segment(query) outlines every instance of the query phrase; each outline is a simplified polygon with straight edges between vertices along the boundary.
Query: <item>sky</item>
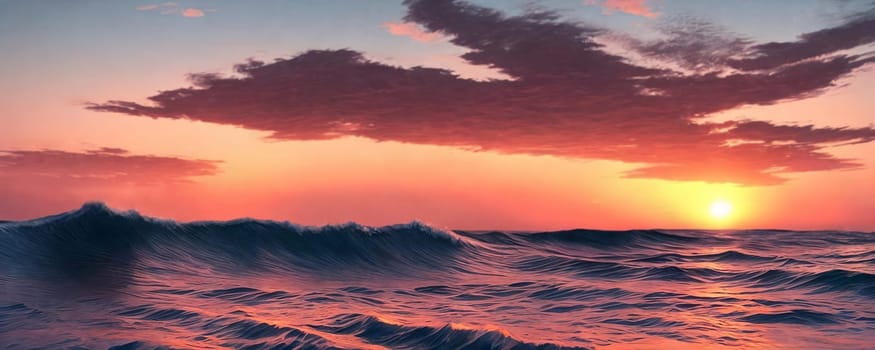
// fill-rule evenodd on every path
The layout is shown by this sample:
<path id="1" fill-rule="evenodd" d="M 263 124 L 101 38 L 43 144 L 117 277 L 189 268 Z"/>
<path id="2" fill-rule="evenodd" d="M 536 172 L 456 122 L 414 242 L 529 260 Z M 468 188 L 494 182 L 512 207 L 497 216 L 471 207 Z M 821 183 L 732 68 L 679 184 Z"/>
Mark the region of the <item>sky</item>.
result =
<path id="1" fill-rule="evenodd" d="M 875 3 L 868 0 L 729 1 L 657 0 L 441 1 L 437 0 L 373 1 L 26 1 L 0 0 L 0 220 L 28 219 L 77 208 L 86 201 L 101 201 L 116 209 L 135 209 L 146 215 L 190 221 L 250 217 L 316 225 L 351 222 L 377 226 L 417 220 L 447 229 L 550 230 L 572 228 L 757 228 L 875 230 L 875 30 Z M 713 214 L 715 206 L 732 208 L 724 215 Z"/>

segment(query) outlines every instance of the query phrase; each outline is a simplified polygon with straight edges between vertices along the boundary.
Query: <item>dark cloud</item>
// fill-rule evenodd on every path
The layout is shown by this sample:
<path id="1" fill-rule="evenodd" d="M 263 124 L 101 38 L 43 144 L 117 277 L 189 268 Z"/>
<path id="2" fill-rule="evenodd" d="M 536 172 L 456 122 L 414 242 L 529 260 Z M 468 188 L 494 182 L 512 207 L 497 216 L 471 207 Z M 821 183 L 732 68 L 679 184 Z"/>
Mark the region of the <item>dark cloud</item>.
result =
<path id="1" fill-rule="evenodd" d="M 751 41 L 718 26 L 694 17 L 686 16 L 674 16 L 668 20 L 663 22 L 657 27 L 663 38 L 658 40 L 644 41 L 626 35 L 622 35 L 613 39 L 638 52 L 649 59 L 672 62 L 676 63 L 680 68 L 699 73 L 725 70 L 729 61 L 747 49 Z"/>
<path id="2" fill-rule="evenodd" d="M 22 150 L 0 151 L 0 177 L 6 184 L 17 183 L 39 183 L 55 185 L 67 183 L 90 184 L 148 184 L 188 182 L 191 177 L 217 174 L 218 169 L 215 161 L 195 160 L 147 155 L 131 155 L 125 150 L 117 148 L 102 148 L 83 152 L 74 152 L 54 150 Z"/>
<path id="3" fill-rule="evenodd" d="M 487 65 L 501 70 L 505 73 L 524 81 L 550 80 L 555 79 L 577 81 L 580 88 L 591 87 L 599 83 L 612 83 L 633 78 L 649 76 L 660 72 L 627 63 L 624 59 L 604 52 L 601 46 L 592 39 L 603 30 L 596 28 L 559 21 L 557 15 L 547 12 L 533 12 L 517 17 L 505 17 L 499 12 L 458 1 L 405 1 L 409 8 L 406 20 L 415 22 L 432 31 L 441 32 L 452 36 L 451 42 L 472 50 L 461 57 L 474 64 Z"/>
<path id="4" fill-rule="evenodd" d="M 812 125 L 797 126 L 787 125 L 775 125 L 762 121 L 743 121 L 741 122 L 726 123 L 733 128 L 727 132 L 728 136 L 741 140 L 756 140 L 768 143 L 782 142 L 812 145 L 830 143 L 844 143 L 848 142 L 863 143 L 875 140 L 875 133 L 870 129 L 826 128 L 816 128 Z"/>
<path id="5" fill-rule="evenodd" d="M 751 57 L 734 60 L 729 63 L 732 67 L 745 70 L 757 70 L 772 69 L 780 66 L 835 53 L 842 50 L 847 50 L 875 42 L 875 11 L 871 11 L 852 17 L 849 22 L 837 27 L 825 29 L 801 35 L 798 41 L 792 42 L 773 42 L 756 45 L 751 48 Z"/>
<path id="6" fill-rule="evenodd" d="M 116 100 L 88 106 L 93 110 L 161 118 L 198 120 L 272 132 L 273 139 L 310 140 L 354 136 L 413 143 L 445 145 L 477 150 L 615 160 L 643 165 L 627 176 L 683 180 L 696 180 L 761 185 L 781 183 L 783 173 L 859 167 L 859 163 L 830 156 L 823 148 L 836 143 L 870 142 L 875 138 L 875 128 L 823 128 L 777 125 L 767 122 L 739 121 L 724 123 L 707 122 L 702 117 L 745 105 L 766 105 L 818 94 L 872 59 L 855 55 L 829 54 L 763 70 L 722 70 L 731 59 L 726 53 L 707 58 L 714 46 L 698 46 L 703 37 L 682 39 L 684 31 L 674 30 L 676 39 L 650 45 L 652 57 L 680 50 L 674 55 L 690 63 L 696 72 L 690 73 L 646 67 L 607 51 L 595 38 L 606 30 L 562 21 L 553 13 L 535 12 L 513 17 L 459 1 L 407 0 L 407 20 L 447 37 L 452 43 L 471 49 L 462 57 L 471 63 L 500 69 L 513 80 L 475 81 L 461 78 L 446 70 L 417 67 L 406 69 L 371 61 L 352 50 L 309 51 L 289 59 L 280 59 L 270 63 L 251 61 L 235 67 L 237 76 L 225 77 L 213 74 L 191 75 L 193 86 L 162 92 L 149 98 L 151 105 Z M 730 40 L 735 45 L 749 45 L 745 42 Z"/>

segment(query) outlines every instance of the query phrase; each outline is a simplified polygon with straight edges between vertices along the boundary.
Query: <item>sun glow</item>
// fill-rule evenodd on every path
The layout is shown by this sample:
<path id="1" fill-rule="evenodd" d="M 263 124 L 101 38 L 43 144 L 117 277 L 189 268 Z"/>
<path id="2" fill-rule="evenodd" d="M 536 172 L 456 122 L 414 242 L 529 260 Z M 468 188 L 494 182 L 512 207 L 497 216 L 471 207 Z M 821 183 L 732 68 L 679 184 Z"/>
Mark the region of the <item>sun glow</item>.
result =
<path id="1" fill-rule="evenodd" d="M 732 204 L 724 200 L 717 200 L 712 202 L 709 209 L 710 214 L 713 218 L 718 219 L 723 219 L 727 217 L 731 214 L 732 210 Z"/>

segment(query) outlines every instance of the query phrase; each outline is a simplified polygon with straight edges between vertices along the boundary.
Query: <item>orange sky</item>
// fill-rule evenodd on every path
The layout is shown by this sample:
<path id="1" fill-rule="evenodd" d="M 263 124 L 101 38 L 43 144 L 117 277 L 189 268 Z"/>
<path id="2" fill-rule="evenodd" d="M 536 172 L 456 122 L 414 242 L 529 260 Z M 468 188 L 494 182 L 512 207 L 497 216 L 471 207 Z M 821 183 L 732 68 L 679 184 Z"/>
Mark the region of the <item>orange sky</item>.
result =
<path id="1" fill-rule="evenodd" d="M 554 146 L 554 144 L 490 141 L 479 144 L 485 151 L 448 145 L 471 140 L 420 141 L 420 131 L 392 129 L 378 135 L 349 133 L 320 141 L 269 136 L 288 130 L 270 126 L 256 130 L 276 119 L 210 122 L 207 117 L 187 116 L 190 120 L 153 114 L 151 118 L 87 109 L 85 104 L 119 100 L 146 104 L 149 95 L 190 85 L 185 74 L 208 71 L 225 73 L 247 55 L 267 60 L 275 54 L 260 54 L 244 41 L 230 44 L 232 54 L 184 53 L 186 58 L 148 66 L 141 59 L 123 60 L 137 54 L 125 46 L 108 46 L 95 53 L 122 59 L 96 60 L 82 48 L 75 48 L 68 61 L 49 62 L 49 67 L 30 65 L 28 57 L 50 53 L 52 48 L 72 49 L 51 42 L 63 37 L 59 32 L 34 36 L 27 49 L 16 54 L 7 79 L 0 81 L 2 128 L 0 132 L 0 149 L 8 151 L 60 150 L 71 153 L 25 165 L 23 155 L 0 157 L 0 219 L 26 219 L 76 208 L 85 201 L 98 200 L 118 209 L 135 209 L 148 215 L 186 220 L 225 219 L 240 217 L 268 218 L 312 225 L 354 221 L 373 226 L 418 220 L 440 227 L 463 229 L 545 230 L 578 227 L 614 229 L 635 228 L 769 228 L 875 230 L 875 144 L 865 140 L 858 144 L 826 140 L 816 145 L 835 158 L 855 159 L 859 167 L 780 173 L 785 182 L 771 184 L 716 181 L 710 178 L 678 180 L 656 176 L 629 178 L 624 174 L 650 164 L 588 150 L 578 153 L 517 151 L 515 147 Z M 869 63 L 814 94 L 722 109 L 702 120 L 709 122 L 760 120 L 780 125 L 813 125 L 818 128 L 851 127 L 873 136 L 875 73 Z M 449 42 L 446 32 L 443 39 L 383 23 L 404 23 L 398 17 L 374 22 L 371 35 L 394 41 L 364 53 L 369 58 L 391 57 L 392 64 L 440 66 L 472 78 L 507 77 L 457 58 L 468 50 Z M 707 209 L 716 200 L 730 201 L 734 210 L 725 220 L 711 217 Z M 173 17 L 189 26 L 196 19 L 209 28 L 221 23 L 206 21 L 216 14 L 205 12 L 202 18 Z M 660 20 L 670 8 L 636 18 L 633 26 Z M 96 155 L 119 167 L 101 167 L 72 154 Z M 514 135 L 550 133 L 523 122 Z M 759 171 L 763 169 L 719 168 L 731 179 L 734 171 Z M 0 50 L 15 42 L 12 37 L 0 39 Z M 595 11 L 590 15 L 616 19 L 616 14 Z M 119 148 L 118 153 L 90 152 L 103 148 Z M 680 164 L 696 166 L 684 153 Z M 174 159 L 184 160 L 193 169 L 185 170 Z M 150 156 L 149 160 L 124 160 L 135 156 Z M 293 46 L 282 50 L 290 54 L 300 50 Z M 132 15 L 152 15 L 131 9 Z M 63 158 L 82 167 L 59 162 Z M 871 44 L 856 50 L 872 50 Z"/>

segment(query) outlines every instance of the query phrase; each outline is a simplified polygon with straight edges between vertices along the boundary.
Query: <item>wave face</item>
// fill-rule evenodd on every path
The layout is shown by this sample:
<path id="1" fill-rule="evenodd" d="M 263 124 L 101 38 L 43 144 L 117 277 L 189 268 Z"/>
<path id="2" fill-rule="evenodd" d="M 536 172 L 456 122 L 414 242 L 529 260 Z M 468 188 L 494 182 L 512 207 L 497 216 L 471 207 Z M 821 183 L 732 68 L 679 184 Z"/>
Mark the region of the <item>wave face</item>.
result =
<path id="1" fill-rule="evenodd" d="M 79 348 L 146 349 L 162 348 L 251 349 L 594 349 L 603 347 L 641 349 L 781 349 L 871 349 L 875 341 L 875 234 L 850 232 L 741 231 L 725 232 L 644 230 L 624 231 L 575 230 L 555 232 L 451 232 L 416 223 L 379 227 L 351 224 L 310 228 L 283 222 L 250 220 L 181 223 L 141 216 L 135 212 L 117 212 L 94 202 L 75 211 L 31 221 L 0 223 L 0 349 Z"/>

